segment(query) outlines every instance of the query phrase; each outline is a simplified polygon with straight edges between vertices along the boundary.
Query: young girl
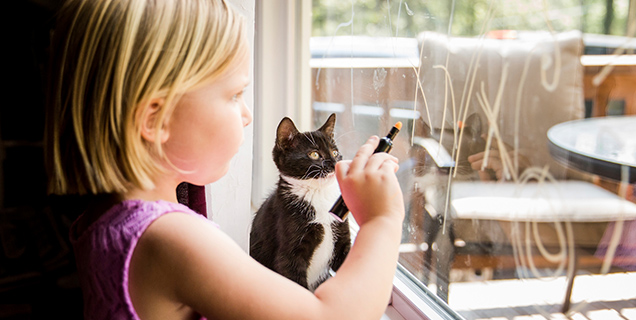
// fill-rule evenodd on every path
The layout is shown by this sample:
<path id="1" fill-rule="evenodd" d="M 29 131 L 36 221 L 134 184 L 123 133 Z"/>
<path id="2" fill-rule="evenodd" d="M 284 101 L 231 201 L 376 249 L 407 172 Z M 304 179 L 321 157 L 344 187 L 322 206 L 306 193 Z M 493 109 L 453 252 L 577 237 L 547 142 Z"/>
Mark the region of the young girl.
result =
<path id="1" fill-rule="evenodd" d="M 52 75 L 47 141 L 51 192 L 59 194 L 89 194 L 93 200 L 73 226 L 71 233 L 84 295 L 86 319 L 190 319 L 203 317 L 221 319 L 379 319 L 386 308 L 392 285 L 404 212 L 401 193 L 395 174 L 398 160 L 384 153 L 372 154 L 379 138 L 372 136 L 351 161 L 339 162 L 336 173 L 344 198 L 360 226 L 360 231 L 347 259 L 336 275 L 312 293 L 257 263 L 211 222 L 177 203 L 175 188 L 183 181 L 201 185 L 216 181 L 226 173 L 230 162 L 243 140 L 243 129 L 253 118 L 241 96 L 248 83 L 250 62 L 244 19 L 221 0 L 69 0 L 61 11 L 52 49 L 56 72 Z"/>

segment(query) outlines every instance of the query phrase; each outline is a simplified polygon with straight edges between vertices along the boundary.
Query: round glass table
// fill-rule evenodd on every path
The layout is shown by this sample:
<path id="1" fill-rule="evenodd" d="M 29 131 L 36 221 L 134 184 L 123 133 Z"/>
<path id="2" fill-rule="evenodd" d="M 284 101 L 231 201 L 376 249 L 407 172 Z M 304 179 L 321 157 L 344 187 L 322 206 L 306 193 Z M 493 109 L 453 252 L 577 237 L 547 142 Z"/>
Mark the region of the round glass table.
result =
<path id="1" fill-rule="evenodd" d="M 636 116 L 615 116 L 613 117 L 604 117 L 592 118 L 570 121 L 558 124 L 549 129 L 547 134 L 550 153 L 557 161 L 574 168 L 587 172 L 618 181 L 630 183 L 636 183 Z"/>

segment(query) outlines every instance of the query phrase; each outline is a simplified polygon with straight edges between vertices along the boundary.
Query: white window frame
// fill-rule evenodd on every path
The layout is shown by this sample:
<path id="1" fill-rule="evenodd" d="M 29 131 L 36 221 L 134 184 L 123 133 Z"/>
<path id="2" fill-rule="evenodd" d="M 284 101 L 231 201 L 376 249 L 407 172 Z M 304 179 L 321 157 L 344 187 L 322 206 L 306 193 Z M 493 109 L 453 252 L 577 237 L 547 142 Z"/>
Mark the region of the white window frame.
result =
<path id="1" fill-rule="evenodd" d="M 229 171 L 222 179 L 206 186 L 206 198 L 209 218 L 213 220 L 247 252 L 249 247 L 249 232 L 253 214 L 272 189 L 278 178 L 276 169 L 270 157 L 277 124 L 285 115 L 293 118 L 300 130 L 310 130 L 311 116 L 310 67 L 309 39 L 311 35 L 311 0 L 268 0 L 266 4 L 262 1 L 252 0 L 228 0 L 244 15 L 254 28 L 248 28 L 248 36 L 251 43 L 253 69 L 251 85 L 245 91 L 244 97 L 248 106 L 253 106 L 254 123 L 244 129 L 245 141 L 235 158 Z M 415 284 L 415 279 L 402 267 L 397 268 L 391 300 L 383 319 L 393 320 L 412 319 L 460 319 L 462 318 L 427 289 Z"/>
<path id="2" fill-rule="evenodd" d="M 311 35 L 311 0 L 290 1 L 286 0 L 270 0 L 266 1 L 257 1 L 255 27 L 257 36 L 254 40 L 255 112 L 254 116 L 255 143 L 254 148 L 252 202 L 255 211 L 267 196 L 278 179 L 278 174 L 271 155 L 276 129 L 279 122 L 285 116 L 292 118 L 301 131 L 310 130 L 311 120 L 311 95 L 309 83 L 311 75 L 308 67 L 310 57 L 308 41 Z"/>

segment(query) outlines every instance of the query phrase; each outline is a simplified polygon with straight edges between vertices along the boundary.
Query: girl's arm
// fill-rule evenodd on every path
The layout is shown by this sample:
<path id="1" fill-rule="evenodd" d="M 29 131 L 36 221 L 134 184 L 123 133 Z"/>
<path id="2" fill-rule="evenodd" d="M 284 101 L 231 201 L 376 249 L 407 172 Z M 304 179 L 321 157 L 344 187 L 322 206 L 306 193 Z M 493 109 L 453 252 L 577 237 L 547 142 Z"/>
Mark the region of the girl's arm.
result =
<path id="1" fill-rule="evenodd" d="M 238 319 L 379 319 L 386 308 L 389 299 L 398 253 L 404 210 L 401 193 L 395 174 L 397 168 L 396 159 L 386 154 L 371 155 L 378 141 L 376 137 L 368 141 L 359 151 L 353 161 L 338 163 L 337 174 L 344 198 L 360 226 L 360 230 L 347 258 L 334 277 L 322 284 L 313 294 L 295 283 L 262 266 L 239 248 L 231 239 L 219 230 L 207 224 L 203 224 L 195 217 L 177 213 L 166 215 L 154 222 L 142 236 L 135 252 L 150 252 L 139 256 L 149 257 L 142 263 L 155 267 L 151 274 L 146 274 L 155 290 L 165 290 L 166 299 L 180 302 L 191 307 L 209 318 Z"/>

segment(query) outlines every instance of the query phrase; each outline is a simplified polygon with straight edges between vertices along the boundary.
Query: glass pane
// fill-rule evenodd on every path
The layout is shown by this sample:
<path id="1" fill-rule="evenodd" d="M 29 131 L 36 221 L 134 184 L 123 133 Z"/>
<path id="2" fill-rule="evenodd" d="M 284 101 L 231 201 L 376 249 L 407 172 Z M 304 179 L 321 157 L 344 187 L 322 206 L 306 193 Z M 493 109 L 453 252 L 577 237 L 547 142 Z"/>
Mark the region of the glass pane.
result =
<path id="1" fill-rule="evenodd" d="M 592 319 L 636 318 L 636 94 L 636 39 L 636 4 L 627 0 L 409 1 L 362 0 L 342 1 L 313 0 L 311 51 L 313 118 L 317 127 L 330 113 L 337 113 L 337 142 L 345 158 L 350 158 L 369 135 L 384 135 L 398 120 L 404 124 L 391 152 L 401 160 L 399 175 L 407 208 L 400 261 L 422 289 L 430 291 L 467 319 L 512 319 L 519 316 L 562 318 L 563 314 Z"/>

